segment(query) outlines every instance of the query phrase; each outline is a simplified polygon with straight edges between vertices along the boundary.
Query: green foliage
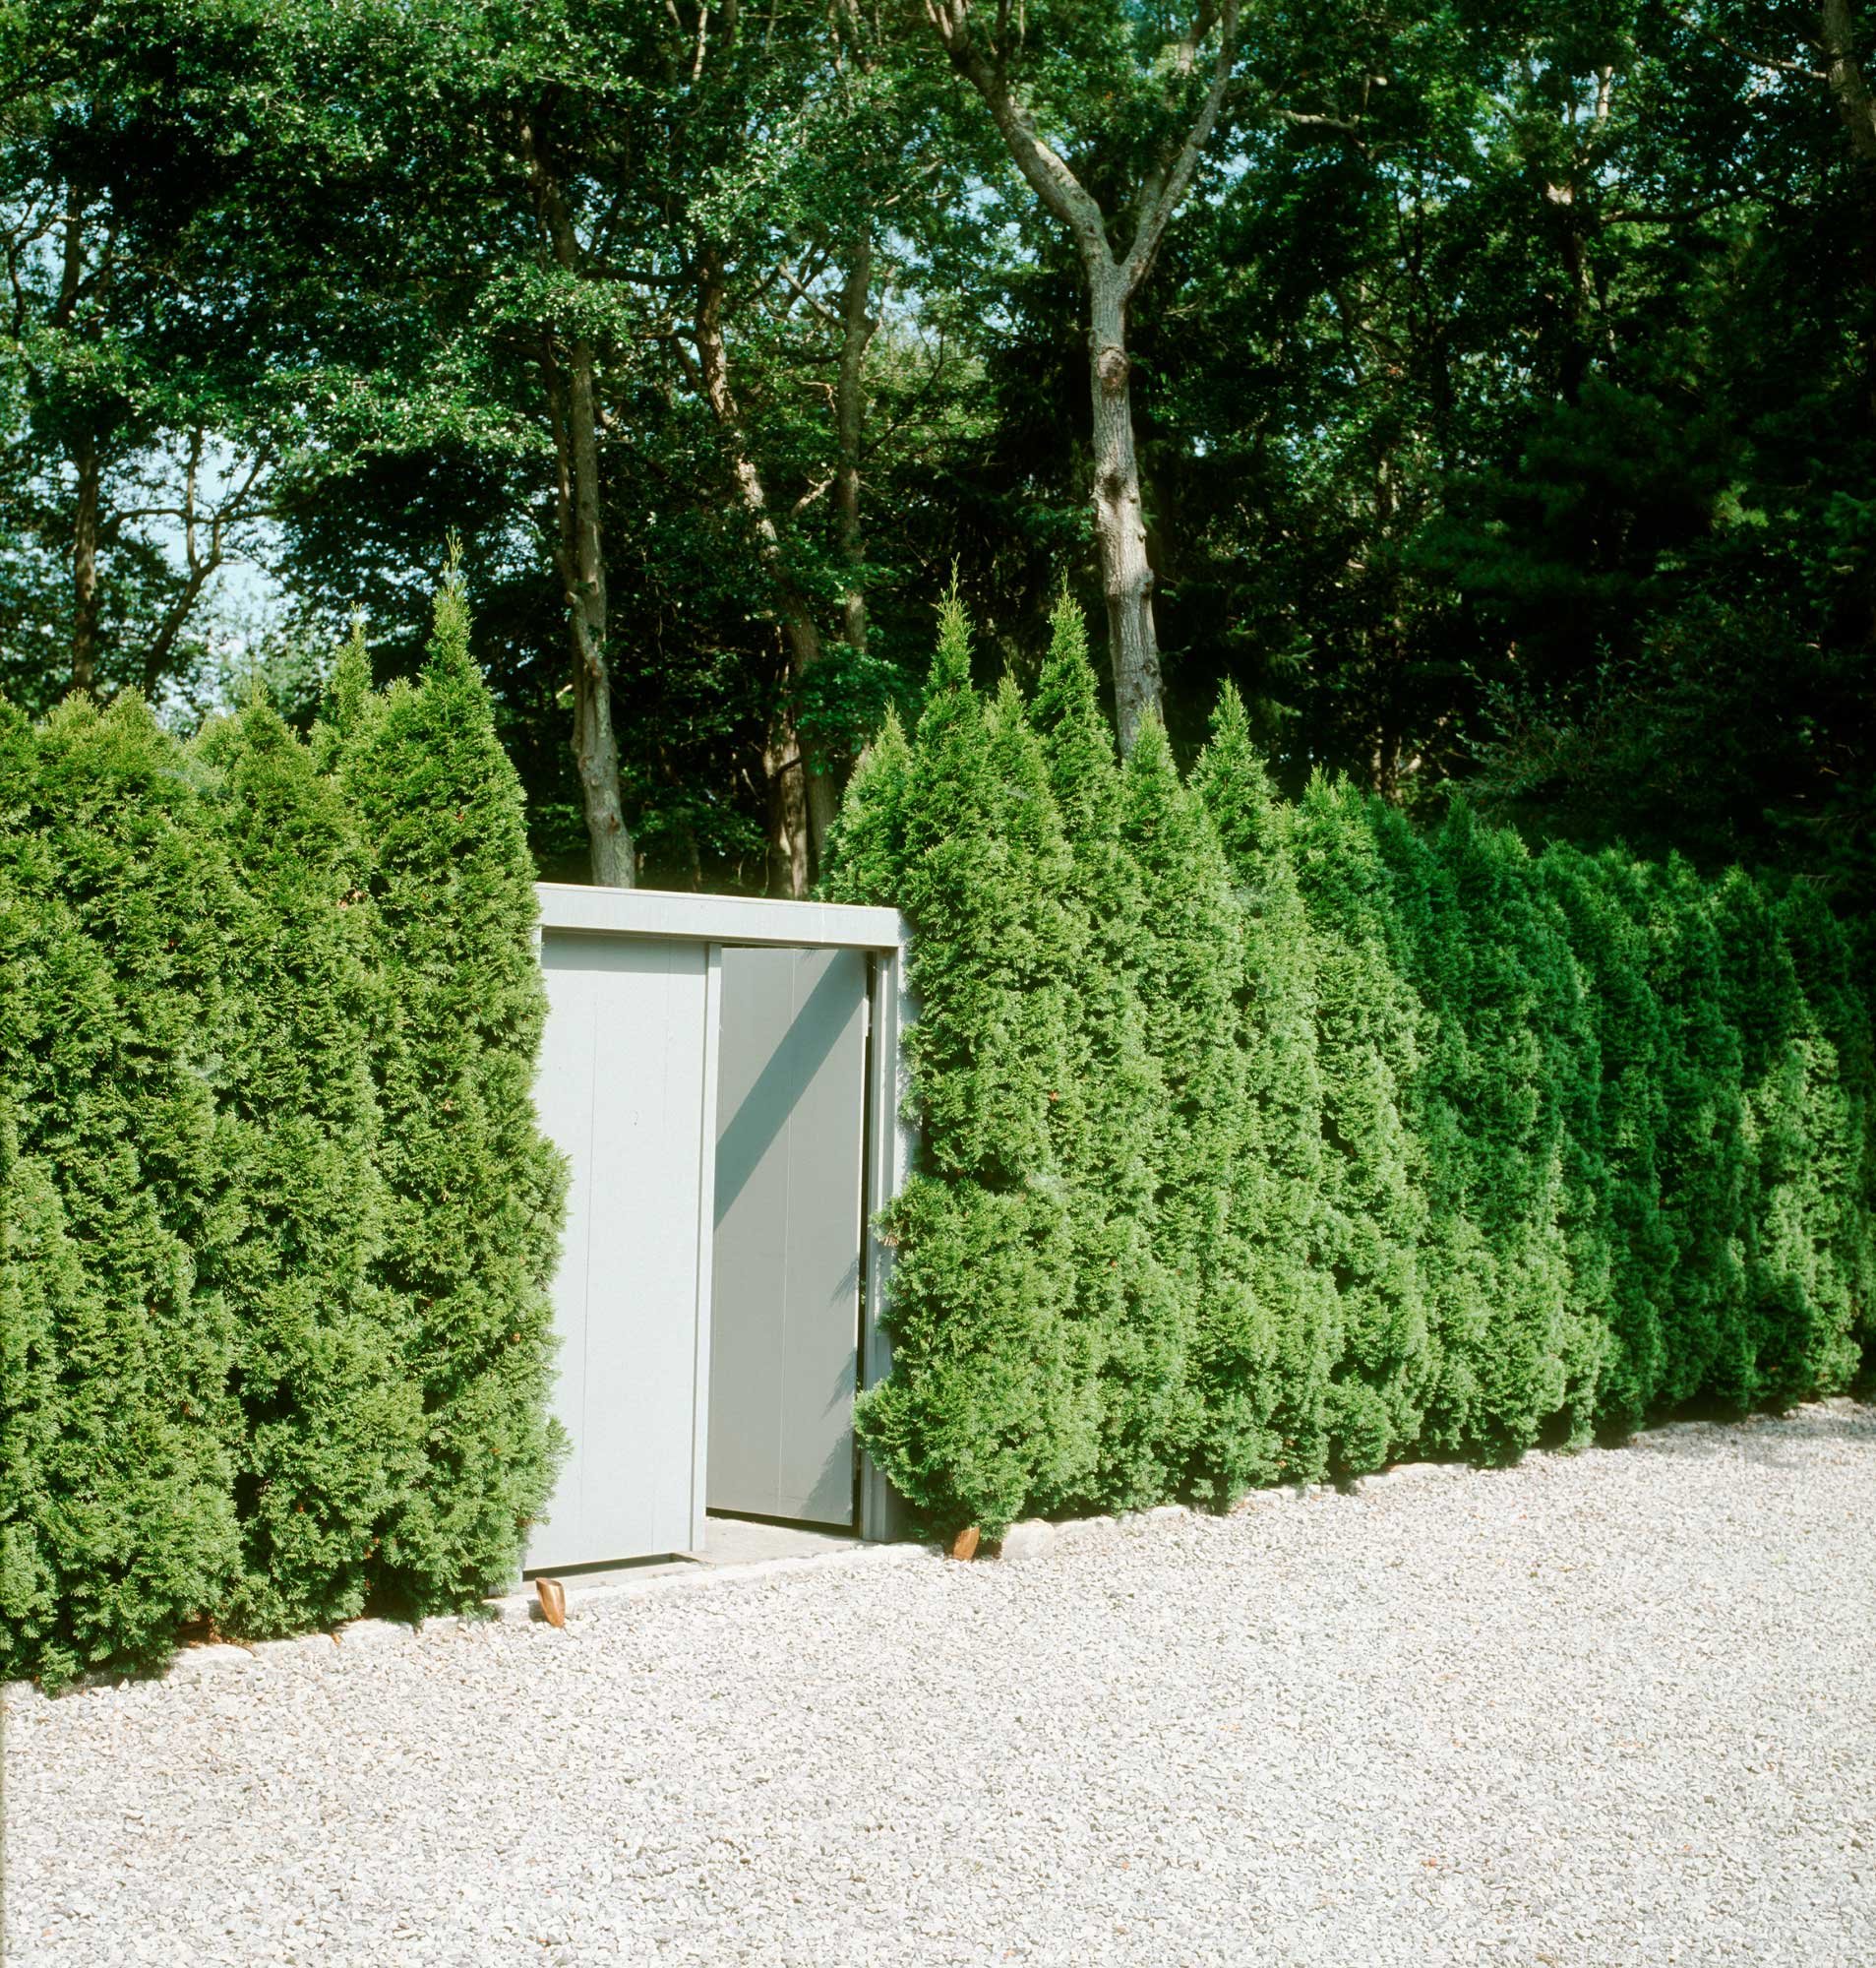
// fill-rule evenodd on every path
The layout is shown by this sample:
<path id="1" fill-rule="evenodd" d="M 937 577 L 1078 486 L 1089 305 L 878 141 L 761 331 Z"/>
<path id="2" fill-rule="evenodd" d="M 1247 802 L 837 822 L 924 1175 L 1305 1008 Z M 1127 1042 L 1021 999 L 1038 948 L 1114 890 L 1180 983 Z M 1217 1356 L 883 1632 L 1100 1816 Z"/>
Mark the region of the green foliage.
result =
<path id="1" fill-rule="evenodd" d="M 1665 1339 L 1662 1318 L 1674 1262 L 1673 1235 L 1663 1200 L 1659 1146 L 1664 1118 L 1663 1058 L 1665 1036 L 1662 1007 L 1650 980 L 1645 931 L 1637 916 L 1635 867 L 1615 851 L 1595 858 L 1561 846 L 1546 853 L 1537 866 L 1559 910 L 1582 977 L 1587 1017 L 1567 1147 L 1588 1172 L 1589 1202 L 1578 1217 L 1572 1262 L 1574 1299 L 1600 1314 L 1605 1338 L 1598 1397 L 1598 1423 L 1618 1432 L 1639 1424 L 1655 1402 L 1664 1378 Z"/>
<path id="2" fill-rule="evenodd" d="M 1171 1359 L 1183 1352 L 1178 1430 L 1164 1449 L 1169 1478 L 1186 1467 L 1200 1493 L 1223 1500 L 1272 1471 L 1278 1458 L 1269 1424 L 1271 1338 L 1234 1208 L 1238 1155 L 1243 1133 L 1243 1056 L 1238 1035 L 1237 1001 L 1243 968 L 1241 923 L 1217 832 L 1197 795 L 1180 781 L 1163 727 L 1155 718 L 1143 728 L 1123 769 L 1122 838 L 1140 874 L 1143 910 L 1139 985 L 1147 1013 L 1147 1040 L 1166 1089 L 1168 1116 L 1158 1157 L 1159 1195 L 1154 1243 L 1172 1281 L 1180 1328 L 1160 1342 Z"/>
<path id="3" fill-rule="evenodd" d="M 931 695 L 911 745 L 891 726 L 857 778 L 842 825 L 842 892 L 907 910 L 920 1014 L 909 1047 L 923 1164 L 886 1222 L 900 1249 L 888 1287 L 894 1369 L 863 1403 L 862 1436 L 887 1475 L 941 1529 L 975 1520 L 993 1537 L 1020 1511 L 1134 1507 L 1177 1494 L 1220 1506 L 1254 1484 L 1359 1474 L 1410 1453 L 1511 1462 L 1537 1442 L 1575 1446 L 1689 1404 L 1785 1403 L 1850 1384 L 1876 1331 L 1876 1055 L 1846 935 L 1813 885 L 1777 894 L 1741 872 L 1704 883 L 1687 864 L 1528 845 L 1458 802 L 1431 831 L 1345 782 L 1319 774 L 1294 808 L 1275 793 L 1241 700 L 1225 691 L 1188 785 L 1157 721 L 1117 768 L 1074 607 L 1060 602 L 1028 717 L 1007 676 L 988 707 L 972 687 L 969 637 L 955 596 L 944 608 Z"/>
<path id="4" fill-rule="evenodd" d="M 1736 1401 L 1750 1395 L 1752 1345 L 1744 1253 L 1746 1168 L 1742 1131 L 1742 1053 L 1739 1033 L 1726 1016 L 1724 953 L 1701 886 L 1688 863 L 1676 858 L 1645 875 L 1640 898 L 1650 939 L 1650 974 L 1664 1015 L 1662 1062 L 1663 1121 L 1658 1140 L 1664 1197 L 1676 1254 L 1664 1312 L 1665 1370 L 1658 1396 L 1675 1404 L 1706 1394 Z"/>
<path id="5" fill-rule="evenodd" d="M 1425 1057 L 1411 1103 L 1426 1158 L 1428 1216 L 1422 1262 L 1440 1368 L 1425 1423 L 1429 1443 L 1490 1460 L 1515 1455 L 1553 1422 L 1572 1442 L 1586 1439 L 1593 1427 L 1602 1338 L 1576 1286 L 1596 1292 L 1596 1246 L 1571 1243 L 1571 1228 L 1594 1215 L 1595 1163 L 1570 1147 L 1569 1118 L 1588 1135 L 1595 1106 L 1581 1076 L 1595 1072 L 1578 974 L 1561 923 L 1517 837 L 1485 827 L 1461 803 L 1429 840 L 1391 811 L 1381 817 L 1382 845 L 1396 877 L 1396 911 L 1406 957 L 1425 1011 Z"/>
<path id="6" fill-rule="evenodd" d="M 1845 1334 L 1867 1355 L 1876 1341 L 1876 1058 L 1865 987 L 1858 992 L 1849 939 L 1814 885 L 1800 882 L 1779 904 L 1779 919 L 1804 999 L 1804 1015 L 1796 1036 L 1814 1115 L 1810 1144 L 1815 1163 L 1810 1178 L 1819 1208 L 1808 1227 L 1816 1266 L 1812 1291 L 1828 1326 Z"/>
<path id="7" fill-rule="evenodd" d="M 1177 1282 L 1156 1246 L 1159 1218 L 1158 1164 L 1171 1121 L 1163 1077 L 1149 1042 L 1142 978 L 1146 958 L 1145 892 L 1139 867 L 1121 836 L 1121 779 L 1110 732 L 1100 710 L 1081 611 L 1063 593 L 1052 617 L 1052 641 L 1030 715 L 1043 743 L 1052 792 L 1069 841 L 1066 898 L 1086 926 L 1086 940 L 1073 980 L 1072 1036 L 1079 1126 L 1065 1149 L 1074 1227 L 1075 1317 L 1092 1336 L 1100 1378 L 1101 1447 L 1094 1499 L 1123 1507 L 1154 1501 L 1166 1490 L 1169 1452 L 1180 1438 L 1185 1399 L 1182 1323 Z"/>
<path id="8" fill-rule="evenodd" d="M 1852 1302 L 1833 1261 L 1840 1229 L 1838 1202 L 1854 1169 L 1855 1129 L 1845 1084 L 1814 1009 L 1807 1003 L 1778 910 L 1753 881 L 1735 872 L 1721 883 L 1712 908 L 1725 955 L 1725 1007 L 1740 1042 L 1741 1215 L 1749 1358 L 1739 1385 L 1722 1390 L 1737 1401 L 1795 1399 L 1815 1385 L 1841 1383 L 1856 1365 Z"/>
<path id="9" fill-rule="evenodd" d="M 386 1224 L 373 1037 L 386 1027 L 392 1004 L 375 964 L 374 918 L 362 901 L 363 856 L 335 785 L 317 774 L 307 747 L 259 701 L 206 731 L 195 752 L 212 775 L 208 812 L 250 905 L 228 947 L 230 1176 L 249 1200 L 242 1235 L 228 1261 L 228 1301 L 239 1309 L 234 1372 L 243 1413 L 233 1451 L 243 1546 L 242 1582 L 221 1617 L 243 1634 L 281 1634 L 358 1615 L 369 1593 L 379 1525 L 421 1474 L 421 1413 L 400 1320 L 404 1303 L 378 1276 Z"/>
<path id="10" fill-rule="evenodd" d="M 463 1604 L 516 1563 L 526 1519 L 550 1487 L 544 1281 L 557 1235 L 561 1172 L 534 1129 L 529 1093 L 541 1008 L 519 803 L 451 587 L 426 682 L 383 702 L 355 689 L 319 748 L 338 775 L 259 700 L 183 748 L 132 694 L 102 711 L 79 697 L 35 729 L 0 705 L 0 1671 L 59 1683 L 91 1668 L 156 1663 L 189 1624 L 248 1638 L 329 1625 L 385 1596 L 421 1608 Z"/>
<path id="11" fill-rule="evenodd" d="M 886 1214 L 886 1235 L 897 1248 L 892 1279 L 893 1375 L 859 1404 L 860 1437 L 914 1503 L 943 1522 L 978 1521 L 995 1535 L 1030 1501 L 1083 1495 L 1095 1453 L 1088 1338 L 1072 1322 L 1074 1244 L 1056 1107 L 1072 1096 L 1068 979 L 1079 927 L 1063 894 L 1068 859 L 1039 747 L 1007 694 L 989 713 L 971 687 L 969 630 L 955 596 L 941 610 L 938 657 L 896 800 L 897 889 L 901 904 L 926 931 L 913 953 L 909 981 L 920 1011 L 905 1047 L 922 1139 L 919 1170 Z"/>
<path id="12" fill-rule="evenodd" d="M 1330 1268 L 1338 1289 L 1343 1342 L 1327 1396 L 1331 1461 L 1350 1474 L 1374 1469 L 1418 1440 L 1436 1366 L 1421 1259 L 1427 1218 L 1426 1148 L 1411 1130 L 1408 1104 L 1420 1071 L 1426 1013 L 1397 960 L 1392 889 L 1376 843 L 1374 808 L 1349 786 L 1316 776 L 1298 809 L 1298 873 L 1316 957 L 1318 1069 L 1322 1085 Z"/>
<path id="13" fill-rule="evenodd" d="M 39 712 L 88 668 L 192 719 L 256 593 L 326 634 L 364 600 L 385 676 L 421 666 L 418 570 L 459 531 L 505 738 L 523 777 L 542 860 L 575 865 L 585 847 L 568 730 L 566 593 L 553 487 L 575 429 L 567 368 L 590 347 L 598 542 L 615 616 L 607 642 L 627 817 L 660 885 L 759 886 L 763 838 L 799 785 L 789 731 L 835 776 L 923 671 L 930 605 L 954 563 L 991 647 L 1029 647 L 1064 566 L 1094 600 L 1081 268 L 922 10 L 782 0 L 752 10 L 385 0 L 35 0 L 0 14 L 0 220 L 12 276 L 0 345 L 0 688 Z M 1838 107 L 1868 86 L 1867 22 L 1839 65 L 1819 62 L 1815 7 L 1552 5 L 1241 9 L 1220 124 L 1127 311 L 1131 394 L 1175 752 L 1197 747 L 1218 681 L 1235 681 L 1290 793 L 1320 764 L 1410 805 L 1458 787 L 1534 835 L 1809 872 L 1855 907 L 1876 895 L 1873 321 L 1871 170 Z M 1110 216 L 1116 253 L 1209 86 L 1220 10 L 1030 0 L 1004 23 L 973 9 L 969 33 Z M 723 390 L 700 389 L 703 323 L 723 327 Z M 813 628 L 817 657 L 785 653 L 782 622 Z"/>
<path id="14" fill-rule="evenodd" d="M 1235 1216 L 1245 1247 L 1250 1290 L 1274 1329 L 1270 1424 L 1279 1439 L 1275 1473 L 1291 1481 L 1314 1481 L 1325 1472 L 1329 1451 L 1327 1403 L 1331 1365 L 1341 1351 L 1339 1299 L 1327 1253 L 1333 1223 L 1327 1201 L 1322 1084 L 1317 1055 L 1318 966 L 1299 883 L 1295 810 L 1277 796 L 1251 739 L 1243 701 L 1229 685 L 1221 692 L 1207 745 L 1194 769 L 1194 784 L 1215 826 L 1237 892 L 1243 952 L 1238 1010 L 1244 1095 L 1242 1137 L 1238 1148 Z"/>
<path id="15" fill-rule="evenodd" d="M 883 905 L 892 897 L 902 847 L 902 809 L 911 754 L 896 709 L 888 708 L 879 731 L 858 759 L 823 859 L 820 892 L 825 900 Z"/>
<path id="16" fill-rule="evenodd" d="M 552 1348 L 549 1293 L 564 1193 L 563 1164 L 537 1131 L 530 1089 L 547 1001 L 533 946 L 536 909 L 519 788 L 495 734 L 488 689 L 469 652 L 467 604 L 454 575 L 440 591 L 423 678 L 359 710 L 338 756 L 337 778 L 370 855 L 367 888 L 374 910 L 385 1002 L 395 1009 L 377 1053 L 386 1202 L 383 1279 L 416 1313 L 408 1356 L 421 1398 L 428 1484 L 403 1496 L 386 1527 L 384 1576 L 418 1600 L 465 1601 L 506 1578 L 518 1561 L 528 1520 L 550 1490 L 558 1440 L 545 1408 Z"/>
<path id="17" fill-rule="evenodd" d="M 6 1216 L 12 1253 L 6 1353 L 27 1371 L 4 1384 L 9 1585 L 24 1597 L 3 1607 L 6 1670 L 60 1681 L 93 1666 L 164 1650 L 180 1624 L 227 1604 L 240 1565 L 232 1465 L 237 1313 L 227 1298 L 230 1262 L 242 1235 L 245 1199 L 228 1175 L 230 1001 L 221 955 L 248 906 L 206 832 L 195 781 L 139 698 L 127 696 L 102 714 L 83 698 L 60 707 L 24 752 L 5 841 L 16 947 L 7 951 L 10 1014 L 6 1064 L 13 1132 Z"/>

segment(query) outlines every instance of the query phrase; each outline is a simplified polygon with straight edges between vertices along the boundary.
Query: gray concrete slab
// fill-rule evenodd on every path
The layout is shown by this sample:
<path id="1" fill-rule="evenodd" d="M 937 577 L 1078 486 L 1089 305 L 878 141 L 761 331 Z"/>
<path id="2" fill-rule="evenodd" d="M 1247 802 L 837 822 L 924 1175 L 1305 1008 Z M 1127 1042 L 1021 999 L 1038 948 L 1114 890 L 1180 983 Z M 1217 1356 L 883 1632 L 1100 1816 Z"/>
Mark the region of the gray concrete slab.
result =
<path id="1" fill-rule="evenodd" d="M 532 1600 L 532 1578 L 539 1574 L 560 1579 L 572 1603 L 583 1592 L 706 1568 L 719 1568 L 769 1563 L 779 1559 L 810 1557 L 855 1548 L 862 1542 L 850 1533 L 804 1525 L 712 1515 L 707 1520 L 703 1548 L 662 1560 L 640 1560 L 615 1567 L 566 1571 L 543 1568 L 543 1574 L 530 1571 L 522 1592 L 509 1597 Z"/>

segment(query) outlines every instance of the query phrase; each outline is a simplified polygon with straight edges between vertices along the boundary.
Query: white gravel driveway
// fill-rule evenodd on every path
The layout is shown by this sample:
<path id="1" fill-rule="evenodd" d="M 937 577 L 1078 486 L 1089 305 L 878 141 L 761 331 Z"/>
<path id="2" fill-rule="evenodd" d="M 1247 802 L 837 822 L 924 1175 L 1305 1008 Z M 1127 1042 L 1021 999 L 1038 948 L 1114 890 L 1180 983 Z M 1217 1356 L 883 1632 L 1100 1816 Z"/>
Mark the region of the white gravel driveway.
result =
<path id="1" fill-rule="evenodd" d="M 6 1743 L 9 1965 L 87 1968 L 122 1963 L 871 1963 L 1596 1964 L 1876 1963 L 1876 1409 L 1833 1402 L 1780 1421 L 1664 1431 L 1623 1449 L 1254 1506 L 1231 1519 L 1157 1518 L 1083 1531 L 1025 1564 L 958 1566 L 910 1552 L 586 1605 L 568 1628 L 441 1629 L 392 1648 L 305 1648 L 248 1667 L 12 1705 Z"/>

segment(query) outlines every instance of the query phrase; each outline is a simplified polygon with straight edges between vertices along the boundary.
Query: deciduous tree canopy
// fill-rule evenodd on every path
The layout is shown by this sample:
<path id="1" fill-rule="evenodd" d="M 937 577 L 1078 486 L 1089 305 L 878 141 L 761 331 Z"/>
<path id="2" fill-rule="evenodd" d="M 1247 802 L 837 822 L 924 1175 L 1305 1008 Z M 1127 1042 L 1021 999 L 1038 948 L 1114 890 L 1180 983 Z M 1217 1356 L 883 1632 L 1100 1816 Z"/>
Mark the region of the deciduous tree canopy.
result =
<path id="1" fill-rule="evenodd" d="M 1179 759 L 1198 751 L 1220 680 L 1233 681 L 1284 791 L 1337 770 L 1401 806 L 1467 798 L 1527 831 L 1806 870 L 1852 903 L 1871 894 L 1876 598 L 1876 17 L 1858 0 L 1365 1 L 1326 10 L 1276 0 L 23 0 L 0 18 L 0 687 L 29 711 L 133 683 L 184 724 L 258 665 L 289 718 L 304 714 L 355 610 L 380 682 L 419 665 L 430 578 L 453 532 L 542 864 L 603 880 L 802 891 L 816 878 L 839 789 L 860 747 L 922 683 L 933 607 L 955 572 L 986 669 L 1028 666 L 1063 576 L 1097 631 L 1096 666 L 1124 746 L 1158 702 Z"/>

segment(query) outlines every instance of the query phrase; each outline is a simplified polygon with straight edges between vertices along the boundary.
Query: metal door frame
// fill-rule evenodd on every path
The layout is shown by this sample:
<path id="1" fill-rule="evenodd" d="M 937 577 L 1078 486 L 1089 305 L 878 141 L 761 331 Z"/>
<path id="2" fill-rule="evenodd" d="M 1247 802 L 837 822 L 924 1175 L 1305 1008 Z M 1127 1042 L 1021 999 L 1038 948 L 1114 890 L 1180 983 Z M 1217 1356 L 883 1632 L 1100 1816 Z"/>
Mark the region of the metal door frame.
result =
<path id="1" fill-rule="evenodd" d="M 714 1138 L 721 1006 L 721 949 L 725 944 L 856 949 L 871 954 L 863 1142 L 862 1278 L 858 1384 L 863 1391 L 884 1378 L 890 1367 L 890 1346 L 882 1322 L 892 1254 L 876 1233 L 875 1216 L 903 1187 L 911 1168 L 914 1135 L 901 1110 L 905 1088 L 900 1039 L 914 1013 L 906 987 L 907 926 L 893 908 L 537 883 L 540 915 L 535 948 L 546 931 L 688 941 L 707 946 L 704 1055 L 700 1089 L 708 1147 L 700 1159 L 697 1215 L 697 1290 L 693 1435 L 693 1548 L 704 1539 L 714 1215 Z M 875 1542 L 902 1535 L 905 1506 L 863 1450 L 857 1487 L 856 1536 Z"/>

